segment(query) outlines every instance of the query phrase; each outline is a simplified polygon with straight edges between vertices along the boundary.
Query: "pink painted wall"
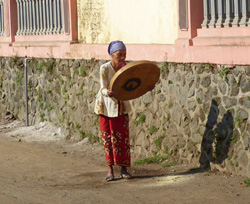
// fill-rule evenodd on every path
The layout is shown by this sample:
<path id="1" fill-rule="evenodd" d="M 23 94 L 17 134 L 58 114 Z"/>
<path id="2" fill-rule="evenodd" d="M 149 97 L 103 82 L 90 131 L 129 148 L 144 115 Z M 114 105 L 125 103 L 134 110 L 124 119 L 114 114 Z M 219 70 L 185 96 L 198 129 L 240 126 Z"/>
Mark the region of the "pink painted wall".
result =
<path id="1" fill-rule="evenodd" d="M 201 29 L 201 25 L 203 18 L 203 0 L 186 0 L 187 2 L 188 30 L 178 30 L 178 38 L 174 45 L 161 45 L 151 44 L 139 45 L 131 44 L 127 45 L 127 60 L 137 61 L 138 60 L 147 60 L 161 62 L 165 61 L 185 63 L 204 63 L 225 64 L 229 65 L 238 64 L 250 64 L 250 58 L 247 53 L 250 53 L 250 27 L 228 28 Z M 17 26 L 17 16 L 12 14 L 16 12 L 16 0 L 7 0 L 9 6 L 5 6 L 5 13 L 8 13 L 5 20 L 6 25 L 7 35 L 0 37 L 0 56 L 8 57 L 15 56 L 24 57 L 49 58 L 73 58 L 78 59 L 83 58 L 88 59 L 92 58 L 109 60 L 110 58 L 107 52 L 108 44 L 87 44 L 77 43 L 77 0 L 68 0 L 69 6 L 69 33 L 61 35 L 29 36 L 16 36 Z"/>

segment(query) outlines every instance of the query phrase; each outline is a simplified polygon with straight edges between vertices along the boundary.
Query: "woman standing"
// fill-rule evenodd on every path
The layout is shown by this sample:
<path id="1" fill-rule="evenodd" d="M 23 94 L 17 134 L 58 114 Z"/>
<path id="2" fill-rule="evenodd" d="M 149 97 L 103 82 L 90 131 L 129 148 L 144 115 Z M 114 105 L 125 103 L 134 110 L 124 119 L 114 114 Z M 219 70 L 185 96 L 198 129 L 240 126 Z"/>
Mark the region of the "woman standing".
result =
<path id="1" fill-rule="evenodd" d="M 121 177 L 124 178 L 130 179 L 131 177 L 127 170 L 127 167 L 130 167 L 131 163 L 130 152 L 129 129 L 129 120 L 128 113 L 131 109 L 128 101 L 121 101 L 114 98 L 115 93 L 110 90 L 110 82 L 115 73 L 122 67 L 125 65 L 126 53 L 126 48 L 125 44 L 121 41 L 114 41 L 109 44 L 108 52 L 111 57 L 111 61 L 104 64 L 100 67 L 100 89 L 97 95 L 95 106 L 95 113 L 99 115 L 100 128 L 102 135 L 102 139 L 104 144 L 104 148 L 107 166 L 108 166 L 108 172 L 106 178 L 107 181 L 111 181 L 114 180 L 114 176 L 113 165 L 121 166 Z"/>

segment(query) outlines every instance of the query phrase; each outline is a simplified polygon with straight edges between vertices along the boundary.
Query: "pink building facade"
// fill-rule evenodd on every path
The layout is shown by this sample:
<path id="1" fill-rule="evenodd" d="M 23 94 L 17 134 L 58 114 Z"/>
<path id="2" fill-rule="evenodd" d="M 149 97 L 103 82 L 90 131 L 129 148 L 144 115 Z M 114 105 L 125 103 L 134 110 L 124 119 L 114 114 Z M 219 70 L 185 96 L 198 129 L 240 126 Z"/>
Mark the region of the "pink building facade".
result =
<path id="1" fill-rule="evenodd" d="M 160 62 L 166 61 L 170 62 L 187 63 L 205 63 L 229 65 L 246 65 L 250 64 L 250 60 L 249 56 L 250 50 L 250 28 L 248 22 L 247 9 L 244 16 L 244 5 L 245 0 L 241 6 L 241 20 L 246 17 L 246 24 L 239 22 L 235 24 L 229 22 L 228 26 L 222 22 L 219 26 L 220 16 L 226 20 L 227 8 L 233 1 L 218 1 L 218 4 L 223 2 L 227 3 L 221 7 L 221 14 L 219 6 L 213 7 L 214 0 L 178 0 L 177 12 L 178 14 L 178 37 L 174 44 L 141 44 L 137 45 L 133 44 L 128 44 L 129 54 L 127 59 L 132 61 L 141 60 L 148 60 Z M 88 59 L 92 58 L 101 59 L 109 59 L 106 49 L 108 44 L 88 44 L 78 43 L 77 22 L 77 0 L 63 0 L 61 5 L 57 4 L 58 0 L 53 1 L 53 5 L 48 6 L 52 1 L 25 1 L 7 0 L 1 2 L 2 10 L 2 30 L 0 38 L 0 56 L 8 57 L 19 56 L 17 57 L 41 58 Z M 29 11 L 25 16 L 21 18 L 24 7 Z M 238 16 L 229 14 L 232 21 Z M 230 9 L 236 9 L 241 5 L 235 5 Z M 36 16 L 35 11 L 40 12 L 40 16 Z M 38 10 L 43 7 L 43 11 Z"/>

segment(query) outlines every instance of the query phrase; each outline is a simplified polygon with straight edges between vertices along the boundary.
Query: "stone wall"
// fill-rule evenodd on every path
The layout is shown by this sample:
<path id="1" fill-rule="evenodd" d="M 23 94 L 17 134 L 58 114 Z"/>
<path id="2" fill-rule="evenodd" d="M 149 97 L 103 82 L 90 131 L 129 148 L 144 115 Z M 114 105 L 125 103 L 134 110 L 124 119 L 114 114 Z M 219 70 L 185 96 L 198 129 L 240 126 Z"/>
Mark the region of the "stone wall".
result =
<path id="1" fill-rule="evenodd" d="M 186 163 L 206 168 L 210 166 L 243 175 L 250 176 L 250 151 L 249 146 L 250 122 L 249 118 L 250 108 L 250 68 L 246 66 L 229 67 L 206 64 L 192 64 L 158 63 L 161 73 L 160 79 L 154 90 L 137 99 L 131 101 L 132 109 L 130 116 L 130 134 L 133 159 L 149 157 L 160 155 L 167 158 L 167 165 L 172 165 L 176 163 Z M 32 59 L 28 61 L 28 80 L 29 116 L 30 124 L 36 124 L 42 121 L 49 121 L 62 129 L 67 139 L 80 140 L 87 137 L 91 142 L 101 142 L 98 117 L 93 113 L 95 96 L 99 88 L 99 67 L 106 61 L 88 60 Z M 24 59 L 15 57 L 11 58 L 1 58 L 0 75 L 0 107 L 2 115 L 11 114 L 22 120 L 26 119 L 25 97 Z"/>

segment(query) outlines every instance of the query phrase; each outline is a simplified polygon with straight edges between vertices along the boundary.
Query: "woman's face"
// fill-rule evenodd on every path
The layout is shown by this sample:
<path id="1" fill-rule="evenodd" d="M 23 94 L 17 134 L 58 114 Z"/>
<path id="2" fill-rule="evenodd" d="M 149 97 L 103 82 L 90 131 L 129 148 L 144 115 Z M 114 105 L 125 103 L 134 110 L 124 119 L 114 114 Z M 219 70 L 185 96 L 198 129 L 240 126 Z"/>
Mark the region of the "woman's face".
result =
<path id="1" fill-rule="evenodd" d="M 114 67 L 118 67 L 120 68 L 125 65 L 126 55 L 126 50 L 124 49 L 120 50 L 119 50 L 112 54 L 111 55 L 112 60 L 112 64 Z"/>

